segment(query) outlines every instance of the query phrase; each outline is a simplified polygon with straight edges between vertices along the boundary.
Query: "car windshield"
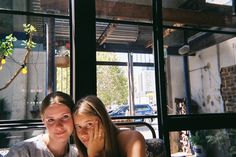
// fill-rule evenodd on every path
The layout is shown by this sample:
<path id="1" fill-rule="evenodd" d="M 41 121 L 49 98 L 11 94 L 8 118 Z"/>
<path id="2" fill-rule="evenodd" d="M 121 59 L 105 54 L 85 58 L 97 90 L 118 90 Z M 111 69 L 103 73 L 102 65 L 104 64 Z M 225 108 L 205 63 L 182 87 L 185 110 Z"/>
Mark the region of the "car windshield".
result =
<path id="1" fill-rule="evenodd" d="M 152 108 L 147 104 L 139 104 L 135 105 L 135 112 L 141 113 L 142 112 L 153 112 Z M 128 105 L 122 105 L 115 109 L 111 112 L 108 114 L 114 115 L 118 113 L 120 114 L 123 113 L 123 114 L 128 111 L 129 107 Z"/>
<path id="2" fill-rule="evenodd" d="M 129 107 L 126 105 L 124 106 L 120 106 L 112 111 L 111 113 L 113 114 L 121 112 L 127 110 L 125 109 Z"/>

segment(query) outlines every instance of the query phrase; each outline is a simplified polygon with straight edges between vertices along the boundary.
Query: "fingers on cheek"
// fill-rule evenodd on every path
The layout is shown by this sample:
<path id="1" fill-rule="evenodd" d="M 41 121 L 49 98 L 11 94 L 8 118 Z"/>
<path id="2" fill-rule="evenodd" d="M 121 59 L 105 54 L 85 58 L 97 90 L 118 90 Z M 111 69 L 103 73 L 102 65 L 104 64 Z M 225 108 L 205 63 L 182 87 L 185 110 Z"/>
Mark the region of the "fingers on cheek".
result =
<path id="1" fill-rule="evenodd" d="M 88 131 L 89 136 L 91 140 L 94 138 L 94 128 L 90 128 Z"/>

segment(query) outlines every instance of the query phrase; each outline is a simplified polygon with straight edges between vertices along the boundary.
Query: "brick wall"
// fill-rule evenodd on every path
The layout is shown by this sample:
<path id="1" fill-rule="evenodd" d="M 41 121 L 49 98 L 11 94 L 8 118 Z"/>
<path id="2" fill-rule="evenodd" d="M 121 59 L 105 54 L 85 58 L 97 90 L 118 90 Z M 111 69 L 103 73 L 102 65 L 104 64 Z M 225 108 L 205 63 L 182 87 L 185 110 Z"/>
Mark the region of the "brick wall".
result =
<path id="1" fill-rule="evenodd" d="M 220 74 L 221 78 L 221 91 L 222 97 L 224 102 L 225 112 L 236 112 L 236 65 L 232 65 L 234 66 L 225 67 L 221 68 Z"/>

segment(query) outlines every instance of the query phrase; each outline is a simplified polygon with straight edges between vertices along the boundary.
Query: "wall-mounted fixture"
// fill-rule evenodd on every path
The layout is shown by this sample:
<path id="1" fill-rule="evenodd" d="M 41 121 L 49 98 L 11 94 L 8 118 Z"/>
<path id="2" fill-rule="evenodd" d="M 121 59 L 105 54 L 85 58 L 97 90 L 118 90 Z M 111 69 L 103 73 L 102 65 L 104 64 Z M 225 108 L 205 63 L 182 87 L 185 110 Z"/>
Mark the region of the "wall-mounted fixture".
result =
<path id="1" fill-rule="evenodd" d="M 190 51 L 190 46 L 186 44 L 184 45 L 183 46 L 179 48 L 178 53 L 181 55 L 185 55 L 189 53 Z"/>

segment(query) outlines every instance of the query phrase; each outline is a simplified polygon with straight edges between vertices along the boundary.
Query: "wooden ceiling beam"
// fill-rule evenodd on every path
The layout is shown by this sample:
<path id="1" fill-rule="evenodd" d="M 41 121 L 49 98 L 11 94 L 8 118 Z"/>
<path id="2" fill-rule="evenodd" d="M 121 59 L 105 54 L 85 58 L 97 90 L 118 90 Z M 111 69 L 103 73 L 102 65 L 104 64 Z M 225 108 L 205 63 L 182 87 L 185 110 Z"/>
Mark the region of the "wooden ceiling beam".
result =
<path id="1" fill-rule="evenodd" d="M 182 9 L 170 8 L 163 8 L 163 21 L 166 22 L 180 23 L 188 25 L 203 26 L 207 26 L 211 27 L 213 26 L 235 28 L 236 24 L 236 17 L 231 14 L 230 10 L 232 10 L 230 7 L 215 5 L 215 8 L 221 9 L 225 12 L 229 11 L 228 14 L 219 13 L 215 12 L 209 12 L 206 6 L 203 11 L 198 11 Z M 114 1 L 96 0 L 96 17 L 107 17 L 115 18 L 137 20 L 148 21 L 152 21 L 152 7 L 149 5 L 143 5 L 127 3 Z M 41 1 L 41 7 L 46 10 L 49 9 L 57 9 L 63 12 L 68 10 L 68 2 L 63 0 L 58 0 L 57 2 L 53 1 Z M 212 10 L 213 5 L 211 5 Z"/>
<path id="2" fill-rule="evenodd" d="M 151 20 L 152 18 L 152 14 L 150 6 L 140 5 L 128 3 L 112 1 L 100 0 L 96 0 L 96 15 L 100 17 L 107 16 L 114 17 L 112 18 L 127 19 L 134 19 Z"/>
<path id="3" fill-rule="evenodd" d="M 217 13 L 204 11 L 196 11 L 183 9 L 167 8 L 163 8 L 163 21 L 166 22 L 180 23 L 188 25 L 202 26 L 206 26 L 213 27 L 211 26 L 220 27 L 235 27 L 236 25 L 236 17 L 235 17 L 230 14 Z M 148 21 L 152 21 L 152 10 L 151 6 L 134 4 L 126 3 L 122 2 L 108 1 L 100 0 L 96 0 L 96 15 L 99 17 L 108 17 L 124 19 L 143 20 Z"/>
<path id="4" fill-rule="evenodd" d="M 107 39 L 112 32 L 115 31 L 117 24 L 111 23 L 113 24 L 109 23 L 101 35 L 97 41 L 99 45 L 101 45 L 105 42 L 106 42 Z"/>

